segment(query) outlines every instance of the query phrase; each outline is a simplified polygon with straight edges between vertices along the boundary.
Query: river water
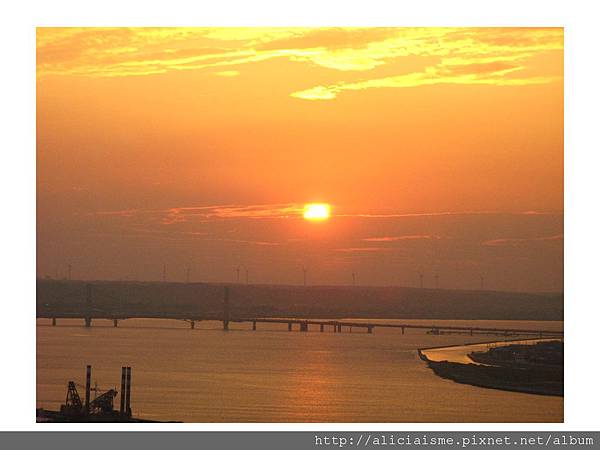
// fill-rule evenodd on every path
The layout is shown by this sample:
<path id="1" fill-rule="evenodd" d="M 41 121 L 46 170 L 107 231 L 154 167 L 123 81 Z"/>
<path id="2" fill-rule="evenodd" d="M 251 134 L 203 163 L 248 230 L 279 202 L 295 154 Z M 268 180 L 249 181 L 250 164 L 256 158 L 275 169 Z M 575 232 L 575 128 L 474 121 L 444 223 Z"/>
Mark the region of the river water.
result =
<path id="1" fill-rule="evenodd" d="M 407 329 L 404 335 L 397 329 L 376 328 L 372 335 L 361 329 L 341 333 L 319 332 L 317 325 L 306 333 L 288 332 L 285 324 L 258 324 L 258 331 L 251 331 L 251 324 L 232 324 L 230 332 L 223 332 L 220 322 L 201 322 L 192 330 L 184 321 L 133 319 L 120 322 L 117 329 L 108 321 L 96 320 L 91 328 L 84 328 L 81 320 L 60 320 L 54 328 L 49 320 L 37 319 L 37 407 L 57 410 L 64 401 L 69 379 L 84 385 L 86 364 L 93 365 L 92 384 L 97 381 L 99 389 L 120 388 L 120 368 L 125 365 L 132 366 L 132 408 L 134 415 L 149 419 L 191 422 L 563 422 L 563 398 L 488 389 L 460 384 L 437 377 L 417 355 L 417 348 L 457 345 L 518 337 L 495 337 L 487 335 L 426 334 L 424 330 Z M 562 330 L 563 322 L 501 321 L 433 321 L 401 320 L 402 323 L 452 324 L 481 327 Z"/>

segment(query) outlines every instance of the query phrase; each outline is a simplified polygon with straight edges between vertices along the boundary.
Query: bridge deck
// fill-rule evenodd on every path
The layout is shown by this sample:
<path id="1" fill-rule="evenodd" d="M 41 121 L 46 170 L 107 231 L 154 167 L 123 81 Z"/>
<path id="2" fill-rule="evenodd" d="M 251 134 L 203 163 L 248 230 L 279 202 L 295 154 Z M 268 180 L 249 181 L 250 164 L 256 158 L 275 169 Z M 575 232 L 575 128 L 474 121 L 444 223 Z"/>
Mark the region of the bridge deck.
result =
<path id="1" fill-rule="evenodd" d="M 527 334 L 561 336 L 565 332 L 559 331 L 526 329 L 514 328 L 482 327 L 463 326 L 432 324 L 390 323 L 384 323 L 376 321 L 352 321 L 340 319 L 325 319 L 281 318 L 249 317 L 251 318 L 229 318 L 228 322 L 240 323 L 244 322 L 255 323 L 300 324 L 304 326 L 313 325 L 351 327 L 373 329 L 378 327 L 383 328 L 418 329 L 478 332 Z M 142 319 L 162 319 L 181 320 L 190 322 L 213 321 L 223 321 L 223 316 L 196 316 L 188 314 L 162 313 L 112 313 L 93 311 L 89 313 L 75 312 L 46 312 L 37 312 L 37 318 L 58 319 L 92 319 L 121 320 L 138 318 Z"/>

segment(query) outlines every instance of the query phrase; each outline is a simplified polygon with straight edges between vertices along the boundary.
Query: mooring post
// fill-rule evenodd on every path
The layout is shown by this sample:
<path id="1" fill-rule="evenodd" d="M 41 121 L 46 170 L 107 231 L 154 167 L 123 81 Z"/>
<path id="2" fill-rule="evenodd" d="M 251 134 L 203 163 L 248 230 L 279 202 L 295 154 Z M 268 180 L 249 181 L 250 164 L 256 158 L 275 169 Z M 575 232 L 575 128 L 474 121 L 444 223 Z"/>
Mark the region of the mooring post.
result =
<path id="1" fill-rule="evenodd" d="M 256 331 L 257 327 L 257 325 L 256 321 L 253 321 L 252 324 L 252 330 L 255 331 Z"/>
<path id="2" fill-rule="evenodd" d="M 118 319 L 113 319 L 113 323 L 114 327 L 118 327 Z"/>
<path id="3" fill-rule="evenodd" d="M 126 367 L 122 367 L 121 377 L 120 406 L 120 410 L 119 410 L 121 415 L 124 415 L 125 411 L 125 407 L 126 385 Z"/>
<path id="4" fill-rule="evenodd" d="M 230 313 L 229 308 L 229 287 L 225 285 L 224 290 L 224 304 L 223 327 L 224 331 L 228 331 L 229 329 L 229 317 Z"/>
<path id="5" fill-rule="evenodd" d="M 92 306 L 92 285 L 88 283 L 86 286 L 86 317 L 84 318 L 85 322 L 85 327 L 90 327 L 91 325 L 92 320 L 91 316 Z"/>
<path id="6" fill-rule="evenodd" d="M 85 414 L 89 414 L 90 412 L 90 404 L 91 382 L 91 365 L 87 365 L 86 368 L 86 375 L 85 396 Z"/>
<path id="7" fill-rule="evenodd" d="M 56 318 L 52 318 L 52 326 L 56 326 L 57 322 Z"/>
<path id="8" fill-rule="evenodd" d="M 190 322 L 190 327 L 192 330 L 195 329 L 195 322 L 196 321 L 192 320 Z"/>
<path id="9" fill-rule="evenodd" d="M 401 327 L 402 333 L 403 336 L 405 333 L 405 327 Z"/>
<path id="10" fill-rule="evenodd" d="M 131 367 L 128 366 L 126 369 L 126 415 L 131 418 L 131 409 L 130 405 L 131 397 Z"/>

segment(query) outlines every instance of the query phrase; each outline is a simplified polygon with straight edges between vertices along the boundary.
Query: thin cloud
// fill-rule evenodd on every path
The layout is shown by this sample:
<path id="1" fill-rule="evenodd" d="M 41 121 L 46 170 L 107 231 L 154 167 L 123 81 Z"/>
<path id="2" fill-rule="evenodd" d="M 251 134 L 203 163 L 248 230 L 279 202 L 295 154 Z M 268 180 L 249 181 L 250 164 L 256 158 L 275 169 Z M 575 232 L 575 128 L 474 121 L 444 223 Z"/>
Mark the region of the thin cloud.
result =
<path id="1" fill-rule="evenodd" d="M 536 242 L 555 241 L 561 241 L 565 239 L 563 233 L 558 235 L 546 236 L 541 237 L 527 238 L 505 238 L 489 240 L 482 242 L 483 246 L 495 247 L 500 246 L 520 246 L 525 245 Z"/>
<path id="2" fill-rule="evenodd" d="M 336 252 L 349 253 L 375 252 L 379 252 L 388 251 L 391 249 L 380 247 L 350 247 L 346 248 L 340 248 L 334 249 Z"/>
<path id="3" fill-rule="evenodd" d="M 304 205 L 296 203 L 240 205 L 235 204 L 177 207 L 155 210 L 129 209 L 110 211 L 101 211 L 89 213 L 90 216 L 109 217 L 116 217 L 126 219 L 142 219 L 168 225 L 189 222 L 208 222 L 212 220 L 241 219 L 286 219 L 302 217 Z M 439 211 L 419 213 L 359 213 L 333 214 L 332 217 L 345 218 L 387 219 L 421 217 L 452 216 L 489 215 L 563 215 L 563 211 L 530 211 L 518 212 L 490 211 Z M 392 237 L 381 238 L 387 240 L 416 239 L 416 236 Z M 432 235 L 427 235 L 429 239 L 439 238 Z M 380 239 L 374 237 L 370 239 Z"/>
<path id="4" fill-rule="evenodd" d="M 247 240 L 241 239 L 219 238 L 213 238 L 211 239 L 203 239 L 205 240 L 216 241 L 236 243 L 248 244 L 260 246 L 279 246 L 283 244 L 277 242 L 267 241 Z"/>
<path id="5" fill-rule="evenodd" d="M 234 77 L 239 76 L 240 72 L 235 70 L 230 70 L 228 71 L 223 71 L 215 73 L 215 75 L 223 77 Z"/>
<path id="6" fill-rule="evenodd" d="M 490 211 L 443 211 L 437 212 L 412 213 L 374 213 L 336 214 L 335 217 L 364 218 L 399 218 L 422 217 L 447 216 L 488 215 L 511 215 L 515 216 L 526 215 L 562 215 L 563 211 L 526 211 L 522 212 Z"/>
<path id="7" fill-rule="evenodd" d="M 363 238 L 362 241 L 373 242 L 391 242 L 409 240 L 438 240 L 442 238 L 437 235 L 403 235 L 401 236 L 393 236 L 373 237 Z"/>
<path id="8" fill-rule="evenodd" d="M 134 217 L 143 211 L 142 210 L 136 209 L 130 209 L 126 210 L 106 211 L 99 211 L 86 214 L 89 216 L 105 216 L 122 217 L 126 218 L 130 217 Z"/>
<path id="9" fill-rule="evenodd" d="M 173 208 L 167 211 L 169 216 L 179 218 L 194 217 L 210 219 L 254 218 L 252 219 L 275 218 L 287 218 L 301 213 L 303 209 L 300 205 L 290 204 L 260 204 L 256 205 L 224 205 L 208 207 L 195 207 Z"/>
<path id="10" fill-rule="evenodd" d="M 303 205 L 293 204 L 268 204 L 246 205 L 223 205 L 180 207 L 156 210 L 148 210 L 136 209 L 109 211 L 100 211 L 88 214 L 94 216 L 118 217 L 125 219 L 144 219 L 167 225 L 182 223 L 191 221 L 198 222 L 207 222 L 211 220 L 228 219 L 272 219 L 276 218 L 283 219 L 302 216 Z"/>
<path id="11" fill-rule="evenodd" d="M 404 75 L 381 78 L 352 83 L 343 82 L 327 86 L 318 86 L 302 91 L 291 93 L 292 97 L 308 100 L 328 100 L 336 98 L 338 94 L 344 91 L 353 91 L 374 88 L 406 88 L 430 85 L 447 84 L 477 85 L 520 86 L 536 84 L 543 84 L 562 79 L 562 77 L 552 76 L 538 76 L 508 77 L 505 75 L 524 68 L 520 67 L 491 72 L 479 72 L 477 64 L 470 67 L 463 67 L 464 74 L 441 71 L 439 67 L 428 67 L 422 72 L 417 72 Z"/>

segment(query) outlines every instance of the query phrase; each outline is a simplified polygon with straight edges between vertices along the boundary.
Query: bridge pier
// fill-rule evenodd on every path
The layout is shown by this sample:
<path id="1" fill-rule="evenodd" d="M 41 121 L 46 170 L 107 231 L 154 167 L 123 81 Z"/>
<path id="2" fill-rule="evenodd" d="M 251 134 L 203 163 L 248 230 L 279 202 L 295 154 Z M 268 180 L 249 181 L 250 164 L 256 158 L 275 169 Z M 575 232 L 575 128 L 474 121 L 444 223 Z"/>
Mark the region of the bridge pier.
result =
<path id="1" fill-rule="evenodd" d="M 113 319 L 113 325 L 114 327 L 118 327 L 118 319 Z"/>
<path id="2" fill-rule="evenodd" d="M 401 329 L 402 331 L 402 335 L 406 334 L 405 333 L 405 327 L 402 327 Z"/>
<path id="3" fill-rule="evenodd" d="M 56 326 L 57 322 L 56 318 L 52 318 L 52 326 Z"/>
<path id="4" fill-rule="evenodd" d="M 292 322 L 288 322 L 288 331 L 292 331 Z"/>
<path id="5" fill-rule="evenodd" d="M 256 331 L 257 327 L 257 325 L 256 321 L 253 321 L 252 324 L 252 330 L 255 331 Z"/>
<path id="6" fill-rule="evenodd" d="M 223 305 L 224 309 L 223 314 L 223 330 L 228 332 L 229 328 L 229 320 L 230 316 L 229 305 L 229 288 L 225 285 L 224 292 L 224 296 Z"/>
<path id="7" fill-rule="evenodd" d="M 338 332 L 341 333 L 342 331 L 342 324 L 338 323 Z"/>
<path id="8" fill-rule="evenodd" d="M 473 336 L 473 329 L 470 329 L 470 335 Z"/>
<path id="9" fill-rule="evenodd" d="M 320 324 L 320 332 L 324 332 L 324 324 Z"/>
<path id="10" fill-rule="evenodd" d="M 85 310 L 87 314 L 91 314 L 92 308 L 92 285 L 87 283 L 86 288 L 86 299 Z M 85 316 L 84 319 L 85 327 L 87 328 L 91 327 L 92 320 L 91 316 Z"/>
<path id="11" fill-rule="evenodd" d="M 372 334 L 373 330 L 373 326 L 371 325 L 370 324 L 367 328 L 367 332 L 368 334 Z"/>
<path id="12" fill-rule="evenodd" d="M 303 332 L 307 332 L 308 330 L 308 322 L 301 322 L 300 325 L 300 331 Z"/>
<path id="13" fill-rule="evenodd" d="M 195 329 L 195 322 L 196 321 L 192 320 L 190 322 L 190 327 L 192 330 Z"/>

